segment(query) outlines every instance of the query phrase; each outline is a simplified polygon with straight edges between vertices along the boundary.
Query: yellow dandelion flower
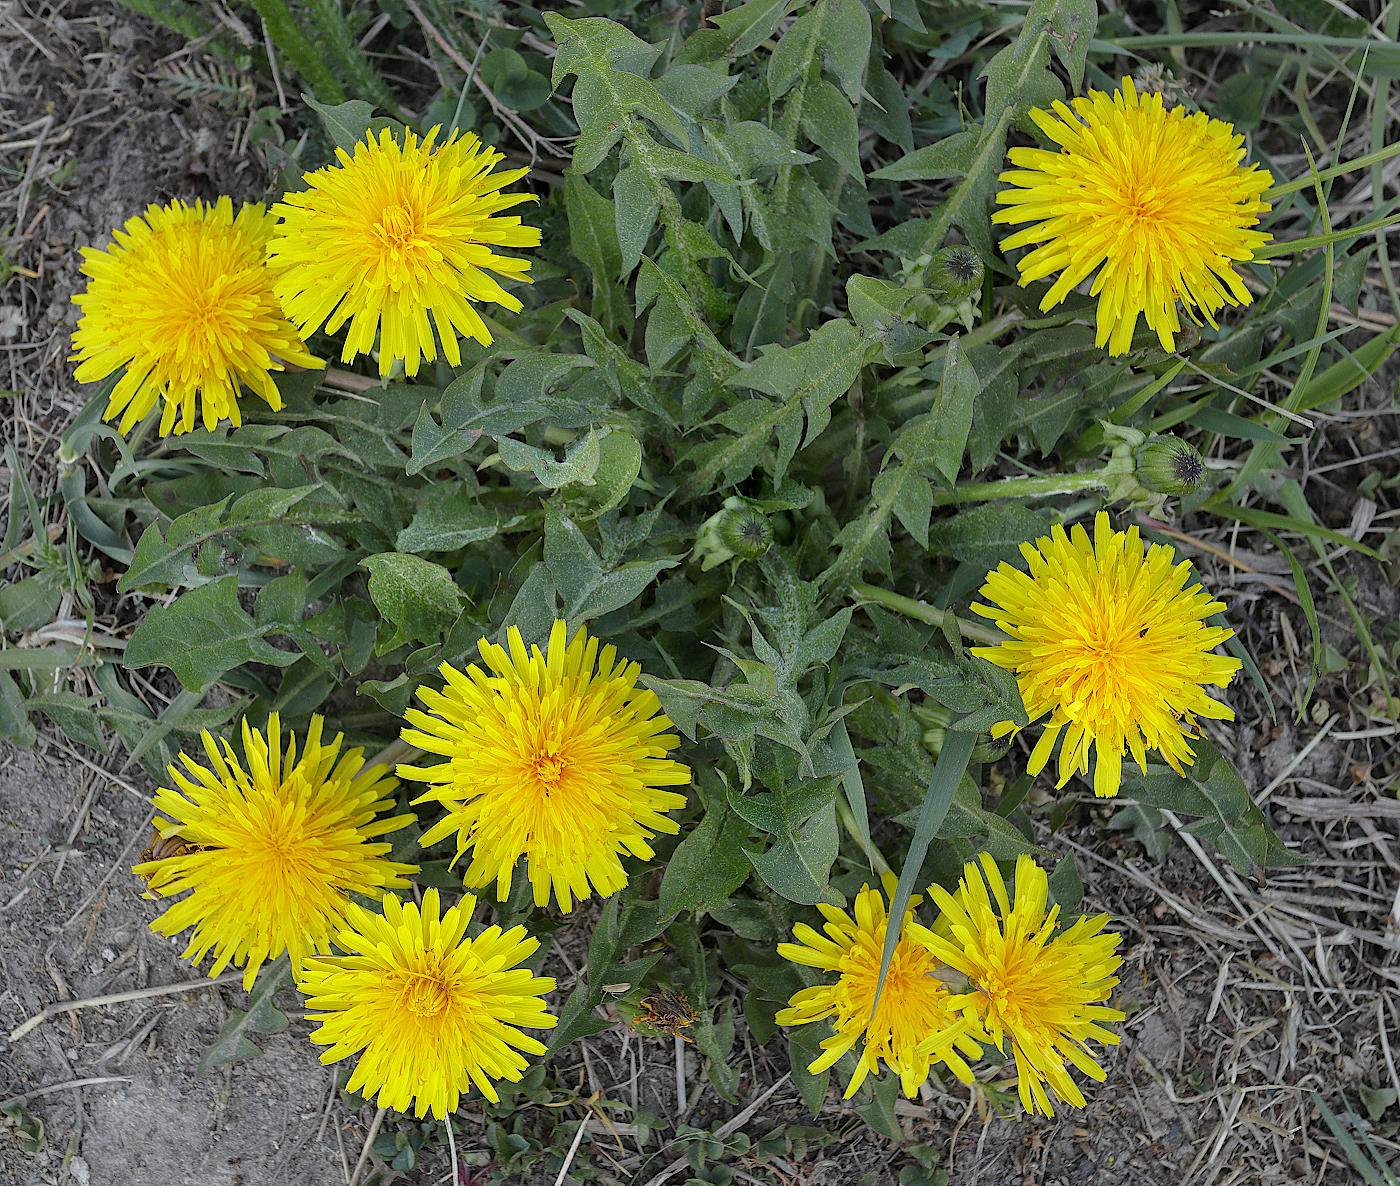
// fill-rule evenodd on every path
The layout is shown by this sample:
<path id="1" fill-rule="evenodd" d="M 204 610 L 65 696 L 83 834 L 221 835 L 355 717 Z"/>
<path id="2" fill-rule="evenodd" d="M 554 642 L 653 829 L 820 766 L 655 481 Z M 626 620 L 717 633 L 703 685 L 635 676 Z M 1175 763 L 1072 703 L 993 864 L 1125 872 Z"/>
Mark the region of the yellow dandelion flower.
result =
<path id="1" fill-rule="evenodd" d="M 1116 355 L 1128 350 L 1140 314 L 1168 352 L 1181 328 L 1178 303 L 1194 321 L 1196 309 L 1213 328 L 1215 313 L 1226 305 L 1248 305 L 1253 298 L 1233 266 L 1250 260 L 1271 235 L 1252 229 L 1271 205 L 1261 197 L 1272 184 L 1271 174 L 1256 166 L 1242 167 L 1243 141 L 1230 124 L 1178 107 L 1167 110 L 1159 94 L 1140 95 L 1126 77 L 1116 93 L 1093 92 L 1047 110 L 1031 109 L 1032 119 L 1060 149 L 1012 148 L 1008 155 L 1016 169 L 1000 174 L 1008 187 L 997 193 L 994 223 L 1032 223 L 1003 240 L 1003 249 L 1039 244 L 1018 262 L 1021 286 L 1060 273 L 1039 306 L 1048 311 L 1097 270 L 1089 293 L 1098 297 L 1096 344 Z"/>
<path id="2" fill-rule="evenodd" d="M 922 931 L 913 920 L 917 897 L 911 901 L 873 1018 L 871 1014 L 887 928 L 886 900 L 879 890 L 864 885 L 856 897 L 853 916 L 834 906 L 817 904 L 825 919 L 825 936 L 803 922 L 794 926 L 795 943 L 779 943 L 778 954 L 791 962 L 838 974 L 837 982 L 801 989 L 775 1017 L 779 1024 L 792 1027 L 831 1018 L 835 1033 L 821 1041 L 823 1052 L 808 1068 L 813 1075 L 827 1069 L 860 1044 L 859 1061 L 844 1096 L 850 1098 L 869 1074 L 880 1075 L 881 1061 L 899 1076 L 905 1096 L 914 1099 L 934 1063 L 943 1062 L 959 1079 L 970 1083 L 973 1075 L 964 1057 L 980 1056 L 979 1028 L 950 1008 L 953 998 L 939 973 L 938 961 L 915 934 Z M 888 878 L 885 890 L 893 897 L 894 879 Z"/>
<path id="3" fill-rule="evenodd" d="M 943 912 L 933 931 L 916 926 L 917 936 L 939 960 L 968 979 L 968 990 L 953 997 L 949 1006 L 980 1026 L 1004 1054 L 1009 1040 L 1018 1075 L 1018 1092 L 1026 1111 L 1054 1115 L 1048 1088 L 1058 1099 L 1082 1108 L 1086 1100 L 1068 1071 L 1069 1063 L 1097 1082 L 1105 1079 L 1107 1073 L 1086 1047 L 1089 1041 L 1115 1045 L 1120 1037 L 1099 1023 L 1121 1021 L 1125 1014 L 1104 1005 L 1117 981 L 1113 974 L 1122 962 L 1115 952 L 1120 936 L 1102 931 L 1108 916 L 1081 917 L 1058 935 L 1059 905 L 1048 907 L 1048 876 L 1028 855 L 1017 858 L 1014 904 L 995 862 L 984 852 L 979 866 L 969 861 L 955 895 L 931 885 L 930 893 Z"/>
<path id="4" fill-rule="evenodd" d="M 337 148 L 338 164 L 304 175 L 308 188 L 287 194 L 273 210 L 281 219 L 267 252 L 277 274 L 276 290 L 292 320 L 308 335 L 323 325 L 331 335 L 349 321 L 341 359 L 346 362 L 373 349 L 378 335 L 381 376 L 401 359 L 409 376 L 437 356 L 434 331 L 449 364 L 460 364 L 459 334 L 489 345 L 493 337 L 474 304 L 492 303 L 518 313 L 524 306 L 489 274 L 528 282 L 529 260 L 498 254 L 493 248 L 530 248 L 540 245 L 540 231 L 500 212 L 533 199 L 529 194 L 499 192 L 528 174 L 528 168 L 491 172 L 504 156 L 468 134 L 435 144 L 440 128 L 434 126 L 422 140 L 406 131 L 400 143 L 387 128 L 356 145 L 353 155 Z"/>
<path id="5" fill-rule="evenodd" d="M 640 665 L 618 660 L 614 646 L 603 647 L 581 627 L 569 641 L 564 621 L 555 621 L 545 650 L 526 648 L 517 628 L 508 630 L 508 648 L 482 641 L 478 645 L 486 670 L 472 664 L 463 671 L 443 663 L 444 690 L 421 687 L 416 695 L 428 711 L 409 710 L 402 740 L 448 761 L 431 767 L 398 766 L 399 776 L 435 784 L 414 802 L 438 801 L 448 814 L 421 837 L 424 847 L 455 833 L 458 856 L 472 854 L 463 881 L 472 889 L 496 881 L 499 900 L 507 898 L 516 861 L 525 857 L 536 906 L 547 905 L 552 891 L 564 912 L 572 909 L 574 899 L 611 895 L 627 883 L 621 853 L 649 859 L 654 853 L 648 841 L 657 832 L 676 833 L 679 826 L 663 813 L 685 806 L 685 795 L 658 788 L 688 785 L 690 768 L 665 756 L 679 744 L 654 692 L 636 686 Z"/>
<path id="6" fill-rule="evenodd" d="M 300 759 L 294 735 L 283 753 L 279 715 L 270 715 L 266 734 L 242 723 L 243 761 L 226 739 L 202 735 L 209 767 L 185 755 L 168 770 L 178 790 L 160 788 L 155 795 L 156 829 L 164 837 L 184 840 L 176 855 L 134 866 L 134 872 L 150 879 L 150 893 L 164 897 L 189 892 L 150 924 L 167 937 L 194 928 L 183 957 L 197 964 L 212 950 L 216 959 L 208 974 L 215 976 L 231 963 L 245 967 L 244 988 L 252 988 L 260 964 L 287 952 L 295 966 L 311 953 L 328 951 L 331 935 L 342 922 L 351 893 L 379 895 L 384 888 L 404 886 L 417 866 L 386 860 L 391 844 L 376 839 L 414 822 L 411 814 L 381 818 L 391 806 L 395 781 L 384 766 L 363 767 L 361 749 L 341 750 L 341 736 L 322 742 L 322 718 L 313 715 Z"/>
<path id="7" fill-rule="evenodd" d="M 224 419 L 240 426 L 239 387 L 244 384 L 276 411 L 283 403 L 269 372 L 284 370 L 283 362 L 311 368 L 323 365 L 309 353 L 275 297 L 263 253 L 276 219 L 259 204 L 245 204 L 235 216 L 230 198 L 221 197 L 213 204 L 152 206 L 113 234 L 114 243 L 106 249 L 83 248 L 82 272 L 90 278 L 86 291 L 72 297 L 83 313 L 72 336 L 78 381 L 94 382 L 125 368 L 109 398 L 103 419 L 120 417 L 119 430 L 124 434 L 163 399 L 160 434 L 185 433 L 194 429 L 197 415 L 208 430 Z"/>
<path id="8" fill-rule="evenodd" d="M 457 1109 L 460 1095 L 475 1086 L 489 1101 L 499 1102 L 495 1081 L 519 1082 L 529 1064 L 521 1053 L 545 1054 L 546 1046 L 519 1028 L 548 1029 L 558 1024 L 541 999 L 556 983 L 521 966 L 540 946 L 520 925 L 504 933 L 494 924 L 472 939 L 465 934 L 477 900 L 470 894 L 442 912 L 437 889 L 428 889 L 420 907 L 385 894 L 380 914 L 352 904 L 335 944 L 346 954 L 308 958 L 296 977 L 318 1027 L 309 1035 L 314 1043 L 330 1047 L 319 1056 L 323 1065 L 361 1054 L 347 1088 L 377 1098 L 380 1105 L 404 1113 L 443 1118 Z"/>
<path id="9" fill-rule="evenodd" d="M 1241 666 L 1239 659 L 1209 653 L 1235 633 L 1203 622 L 1225 607 L 1193 582 L 1192 566 L 1164 544 L 1144 549 L 1137 528 L 1114 532 L 1104 511 L 1096 516 L 1093 543 L 1080 525 L 1069 535 L 1057 524 L 1051 535 L 1020 547 L 1030 572 L 1022 572 L 1004 562 L 988 576 L 979 594 L 994 605 L 972 604 L 974 612 L 993 620 L 1010 638 L 994 646 L 972 648 L 974 653 L 1015 674 L 1030 721 L 1050 715 L 1026 768 L 1034 775 L 1044 769 L 1061 734 L 1058 787 L 1089 769 L 1091 749 L 1096 755 L 1093 783 L 1096 797 L 1115 796 L 1119 789 L 1125 748 L 1145 772 L 1148 748 L 1157 750 L 1178 773 L 1195 757 L 1188 741 L 1197 717 L 1232 721 L 1233 709 L 1209 696 L 1203 685 L 1227 686 Z M 992 730 L 999 737 L 1015 730 L 1007 721 Z"/>

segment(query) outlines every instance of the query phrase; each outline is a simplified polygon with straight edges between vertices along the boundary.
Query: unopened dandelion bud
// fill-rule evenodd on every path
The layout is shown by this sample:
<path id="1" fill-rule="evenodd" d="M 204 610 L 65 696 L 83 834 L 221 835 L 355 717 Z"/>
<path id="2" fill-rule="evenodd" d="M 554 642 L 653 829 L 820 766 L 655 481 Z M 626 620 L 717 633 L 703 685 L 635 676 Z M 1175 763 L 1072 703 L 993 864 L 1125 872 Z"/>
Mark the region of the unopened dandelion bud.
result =
<path id="1" fill-rule="evenodd" d="M 980 289 L 984 273 L 984 263 L 974 249 L 967 246 L 953 246 L 943 248 L 934 254 L 928 272 L 928 286 L 948 302 L 955 303 L 968 299 Z"/>
<path id="2" fill-rule="evenodd" d="M 1186 441 L 1171 436 L 1155 436 L 1149 438 L 1133 451 L 1137 479 L 1143 487 L 1155 494 L 1183 496 L 1196 490 L 1202 483 L 1205 473 L 1204 461 L 1198 451 Z"/>
<path id="3" fill-rule="evenodd" d="M 1010 736 L 996 737 L 983 733 L 978 739 L 974 746 L 970 761 L 981 764 L 989 764 L 1000 760 L 1008 753 L 1010 746 Z"/>
<path id="4" fill-rule="evenodd" d="M 773 531 L 766 515 L 751 506 L 729 507 L 724 513 L 719 524 L 719 535 L 724 547 L 735 555 L 745 559 L 755 559 L 768 550 L 773 540 Z"/>
<path id="5" fill-rule="evenodd" d="M 720 512 L 704 522 L 697 532 L 693 552 L 694 557 L 701 561 L 701 571 L 708 571 L 726 562 L 734 557 L 734 553 L 722 543 L 719 532 L 719 523 L 725 512 Z"/>
<path id="6" fill-rule="evenodd" d="M 1188 353 L 1202 342 L 1203 336 L 1200 326 L 1194 322 L 1188 321 L 1183 324 L 1181 331 L 1177 335 L 1174 352 L 1178 354 Z"/>

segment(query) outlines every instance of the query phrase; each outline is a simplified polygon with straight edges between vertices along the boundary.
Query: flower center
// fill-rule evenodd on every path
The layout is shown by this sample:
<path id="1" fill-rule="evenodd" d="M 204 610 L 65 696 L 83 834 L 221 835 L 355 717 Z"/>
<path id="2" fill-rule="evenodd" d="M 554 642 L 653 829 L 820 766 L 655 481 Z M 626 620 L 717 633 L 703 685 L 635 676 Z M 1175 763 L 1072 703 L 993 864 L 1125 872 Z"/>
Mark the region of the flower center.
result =
<path id="1" fill-rule="evenodd" d="M 991 962 L 974 972 L 972 981 L 987 1001 L 987 1015 L 999 1020 L 1004 1028 L 1013 1032 L 1047 1024 L 1062 1002 L 1049 977 L 1043 960 L 1039 959 L 1040 950 L 1033 945 L 1022 942 L 1008 944 L 999 961 Z"/>
<path id="2" fill-rule="evenodd" d="M 918 1029 L 918 1023 L 932 1012 L 944 987 L 943 983 L 934 973 L 933 960 L 926 950 L 903 938 L 896 948 L 874 1015 L 867 1029 L 867 1041 L 875 1045 L 888 1041 L 894 1030 Z M 869 1016 L 878 977 L 879 954 L 877 950 L 865 954 L 850 983 L 852 1003 L 862 1018 Z"/>
<path id="3" fill-rule="evenodd" d="M 423 244 L 422 221 L 417 212 L 403 203 L 386 207 L 373 228 L 373 234 L 385 254 L 392 257 L 396 262 L 401 262 L 408 256 L 417 252 Z"/>
<path id="4" fill-rule="evenodd" d="M 1092 638 L 1088 644 L 1089 653 L 1098 665 L 1102 674 L 1109 675 L 1116 673 L 1125 656 L 1124 639 L 1120 636 Z"/>
<path id="5" fill-rule="evenodd" d="M 404 991 L 402 999 L 403 1003 L 413 1015 L 428 1018 L 435 1017 L 446 1011 L 450 1002 L 450 996 L 447 986 L 435 976 L 415 976 L 409 982 Z"/>
<path id="6" fill-rule="evenodd" d="M 260 880 L 266 891 L 275 892 L 288 889 L 290 884 L 307 875 L 314 863 L 315 842 L 303 834 L 293 834 L 279 819 L 258 838 L 258 843 L 249 845 L 246 851 L 251 862 L 249 873 Z"/>
<path id="7" fill-rule="evenodd" d="M 1145 667 L 1153 641 L 1149 628 L 1134 622 L 1102 620 L 1087 629 L 1077 645 L 1067 649 L 1065 656 L 1069 661 L 1065 669 L 1067 691 L 1074 689 L 1096 696 L 1109 691 L 1124 696 L 1137 687 L 1143 676 L 1150 674 Z"/>
<path id="8" fill-rule="evenodd" d="M 219 339 L 224 335 L 225 325 L 224 311 L 216 297 L 202 287 L 198 290 L 189 294 L 185 309 L 184 330 L 187 341 L 192 341 L 201 349 L 207 348 L 208 344 Z"/>
<path id="9" fill-rule="evenodd" d="M 1164 205 L 1154 187 L 1148 186 L 1137 180 L 1126 181 L 1119 197 L 1119 214 L 1133 225 L 1131 229 L 1152 229 L 1158 224 L 1164 213 Z"/>
<path id="10" fill-rule="evenodd" d="M 557 790 L 568 768 L 568 762 L 558 743 L 545 743 L 527 758 L 527 768 L 531 777 L 546 796 Z"/>

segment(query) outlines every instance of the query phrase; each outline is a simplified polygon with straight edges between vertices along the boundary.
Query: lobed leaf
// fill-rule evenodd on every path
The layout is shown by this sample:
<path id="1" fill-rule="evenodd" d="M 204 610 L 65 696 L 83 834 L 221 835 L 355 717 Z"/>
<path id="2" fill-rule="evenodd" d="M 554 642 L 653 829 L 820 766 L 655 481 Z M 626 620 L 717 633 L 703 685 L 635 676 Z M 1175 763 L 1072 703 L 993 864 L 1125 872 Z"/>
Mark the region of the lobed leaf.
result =
<path id="1" fill-rule="evenodd" d="M 239 605 L 236 576 L 227 574 L 181 595 L 170 605 L 152 607 L 129 640 L 124 656 L 127 665 L 137 667 L 160 664 L 169 667 L 185 689 L 202 693 L 218 679 L 240 665 L 251 662 L 285 666 L 295 661 L 298 655 L 272 647 L 264 637 L 273 630 L 271 624 L 259 624 Z"/>

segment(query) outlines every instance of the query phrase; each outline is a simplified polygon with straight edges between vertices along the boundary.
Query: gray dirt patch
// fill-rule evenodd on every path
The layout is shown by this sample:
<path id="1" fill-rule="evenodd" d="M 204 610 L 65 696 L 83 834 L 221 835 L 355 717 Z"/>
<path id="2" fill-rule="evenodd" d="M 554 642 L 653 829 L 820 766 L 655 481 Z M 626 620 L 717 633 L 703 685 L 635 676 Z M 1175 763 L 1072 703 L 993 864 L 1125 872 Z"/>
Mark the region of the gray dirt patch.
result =
<path id="1" fill-rule="evenodd" d="M 146 1186 L 322 1183 L 344 1179 L 335 1127 L 346 1118 L 331 1094 L 331 1071 L 319 1065 L 304 1021 L 262 1041 L 263 1057 L 196 1077 L 196 1063 L 243 995 L 238 985 L 216 988 L 177 957 L 182 948 L 147 929 L 161 904 L 141 898 L 142 883 L 127 870 L 146 831 L 147 808 L 133 793 L 59 752 L 0 751 L 0 1052 L 0 1097 L 30 1095 L 29 1113 L 45 1122 L 48 1150 L 34 1159 L 0 1145 L 0 1182 L 40 1185 L 62 1181 L 65 1160 L 76 1183 L 88 1172 L 91 1182 Z M 11 1045 L 2 1036 L 55 1003 L 178 983 L 193 983 L 192 991 L 57 1013 Z M 297 995 L 287 991 L 280 1003 L 290 1011 L 299 1008 Z"/>

